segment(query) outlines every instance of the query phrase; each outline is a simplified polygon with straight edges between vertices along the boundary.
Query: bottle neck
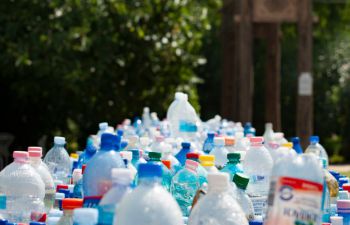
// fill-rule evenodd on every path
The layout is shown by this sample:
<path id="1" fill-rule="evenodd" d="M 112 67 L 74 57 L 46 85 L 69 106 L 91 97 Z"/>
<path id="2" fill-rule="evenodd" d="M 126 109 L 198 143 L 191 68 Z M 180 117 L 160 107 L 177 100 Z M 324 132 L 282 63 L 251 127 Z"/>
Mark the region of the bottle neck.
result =
<path id="1" fill-rule="evenodd" d="M 29 162 L 27 158 L 16 158 L 15 157 L 14 162 L 22 164 L 28 164 Z"/>
<path id="2" fill-rule="evenodd" d="M 228 164 L 235 165 L 239 164 L 241 162 L 238 160 L 230 160 L 229 159 Z"/>
<path id="3" fill-rule="evenodd" d="M 66 217 L 72 217 L 73 215 L 73 209 L 66 209 L 63 211 L 63 215 Z"/>
<path id="4" fill-rule="evenodd" d="M 61 148 L 65 147 L 64 146 L 64 144 L 56 144 L 55 142 L 54 147 Z"/>
<path id="5" fill-rule="evenodd" d="M 38 157 L 31 157 L 29 158 L 30 164 L 35 165 L 40 165 L 42 161 L 42 159 Z"/>

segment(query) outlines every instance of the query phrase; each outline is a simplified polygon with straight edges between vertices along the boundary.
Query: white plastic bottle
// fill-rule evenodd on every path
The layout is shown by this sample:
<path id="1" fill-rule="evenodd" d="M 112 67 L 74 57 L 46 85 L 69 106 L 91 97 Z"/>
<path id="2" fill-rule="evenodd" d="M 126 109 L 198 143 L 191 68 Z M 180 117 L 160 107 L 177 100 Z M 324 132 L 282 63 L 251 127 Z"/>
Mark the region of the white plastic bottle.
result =
<path id="1" fill-rule="evenodd" d="M 244 133 L 241 131 L 237 131 L 235 134 L 235 139 L 234 150 L 232 151 L 239 153 L 240 153 L 242 162 L 245 158 L 245 156 L 247 152 L 249 146 L 247 144 L 244 137 Z"/>
<path id="2" fill-rule="evenodd" d="M 266 123 L 265 126 L 265 131 L 263 135 L 264 139 L 264 143 L 265 147 L 267 147 L 269 143 L 274 141 L 274 137 L 273 124 L 271 123 Z"/>
<path id="3" fill-rule="evenodd" d="M 225 139 L 222 137 L 215 137 L 214 140 L 214 147 L 210 154 L 215 156 L 215 166 L 219 169 L 223 168 L 223 167 L 227 162 L 227 154 L 229 153 L 227 149 L 225 147 Z"/>
<path id="4" fill-rule="evenodd" d="M 44 159 L 45 164 L 47 165 L 54 180 L 59 180 L 66 184 L 70 183 L 69 182 L 69 176 L 71 172 L 71 163 L 70 158 L 64 146 L 66 143 L 65 138 L 56 136 L 54 139 L 54 145 L 49 151 L 46 155 Z"/>
<path id="5" fill-rule="evenodd" d="M 250 137 L 251 147 L 247 153 L 243 162 L 243 171 L 250 177 L 250 181 L 248 185 L 247 192 L 251 198 L 254 206 L 255 215 L 259 216 L 263 215 L 267 205 L 267 199 L 269 188 L 271 171 L 273 166 L 273 162 L 271 156 L 269 152 L 263 145 L 263 137 Z"/>
<path id="6" fill-rule="evenodd" d="M 44 208 L 45 185 L 40 176 L 29 163 L 29 157 L 28 152 L 20 151 L 13 151 L 14 162 L 3 169 L 0 174 L 0 191 L 1 189 L 7 197 L 6 205 L 7 204 L 6 208 L 7 220 L 14 222 L 25 222 L 29 223 L 30 219 L 31 213 L 44 213 L 45 209 Z"/>
<path id="7" fill-rule="evenodd" d="M 167 111 L 167 117 L 166 115 L 167 120 L 171 120 L 169 119 L 173 118 L 174 108 L 176 108 L 177 103 L 178 105 L 179 99 L 182 97 L 180 96 L 184 96 L 184 93 L 180 92 L 176 92 L 174 98 L 174 100 L 170 105 Z"/>
<path id="8" fill-rule="evenodd" d="M 46 212 L 49 212 L 53 207 L 55 199 L 55 187 L 53 179 L 48 169 L 47 165 L 43 162 L 41 158 L 42 156 L 42 148 L 40 147 L 28 147 L 29 158 L 30 160 L 30 164 L 36 171 L 40 176 L 45 185 L 45 196 L 44 201 Z"/>
<path id="9" fill-rule="evenodd" d="M 322 211 L 321 212 L 324 175 L 317 158 L 311 154 L 303 154 L 296 157 L 285 157 L 277 162 L 274 166 L 272 174 L 270 189 L 268 213 L 264 225 L 271 225 L 282 224 L 285 225 L 295 225 L 296 221 L 307 224 L 321 224 Z"/>
<path id="10" fill-rule="evenodd" d="M 244 213 L 239 205 L 229 192 L 229 190 L 232 186 L 230 185 L 228 173 L 208 173 L 208 191 L 206 195 L 202 197 L 194 207 L 191 213 L 189 218 L 188 225 L 248 225 L 248 222 L 246 218 Z"/>
<path id="11" fill-rule="evenodd" d="M 150 111 L 149 107 L 144 107 L 143 110 L 142 119 L 143 125 L 145 129 L 149 129 L 151 126 L 152 121 L 151 120 Z"/>
<path id="12" fill-rule="evenodd" d="M 139 185 L 135 190 L 124 198 L 120 203 L 116 213 L 118 216 L 114 221 L 114 225 L 166 225 L 183 225 L 181 210 L 173 197 L 161 186 L 162 174 L 162 169 L 160 165 L 151 163 L 144 164 L 140 164 L 138 169 Z"/>

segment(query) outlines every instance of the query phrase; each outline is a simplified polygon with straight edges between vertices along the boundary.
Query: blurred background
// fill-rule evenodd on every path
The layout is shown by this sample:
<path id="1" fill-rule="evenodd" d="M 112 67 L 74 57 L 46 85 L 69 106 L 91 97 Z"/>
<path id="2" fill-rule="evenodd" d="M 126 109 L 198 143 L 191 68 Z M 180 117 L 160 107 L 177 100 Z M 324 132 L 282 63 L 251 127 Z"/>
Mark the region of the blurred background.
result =
<path id="1" fill-rule="evenodd" d="M 204 121 L 221 113 L 222 103 L 223 45 L 226 40 L 223 36 L 222 17 L 226 6 L 222 0 L 35 0 L 5 0 L 0 2 L 0 125 L 2 152 L 8 143 L 11 150 L 24 149 L 29 145 L 51 146 L 54 134 L 65 136 L 68 142 L 68 150 L 79 150 L 85 147 L 86 136 L 97 132 L 99 122 L 106 121 L 115 126 L 125 118 L 133 118 L 141 115 L 143 106 L 148 106 L 163 119 L 176 90 L 189 93 L 190 101 Z M 350 0 L 313 0 L 313 15 L 316 19 L 313 24 L 313 48 L 312 52 L 314 85 L 314 133 L 319 135 L 334 164 L 350 161 Z M 298 33 L 296 23 L 282 23 L 281 28 L 281 128 L 288 138 L 296 134 L 297 65 L 297 49 Z M 259 39 L 254 39 L 254 100 L 252 122 L 261 135 L 264 130 L 265 116 L 264 79 L 267 45 Z"/>

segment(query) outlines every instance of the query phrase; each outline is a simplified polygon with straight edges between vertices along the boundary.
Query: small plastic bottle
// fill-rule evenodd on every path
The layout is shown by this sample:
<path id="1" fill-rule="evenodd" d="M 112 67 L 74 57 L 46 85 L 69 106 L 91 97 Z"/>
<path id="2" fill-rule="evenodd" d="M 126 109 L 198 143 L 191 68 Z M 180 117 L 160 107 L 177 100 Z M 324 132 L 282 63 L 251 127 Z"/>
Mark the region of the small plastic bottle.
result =
<path id="1" fill-rule="evenodd" d="M 227 149 L 225 147 L 225 139 L 222 137 L 215 137 L 214 140 L 214 147 L 210 154 L 215 156 L 215 166 L 219 169 L 223 168 L 223 167 L 227 162 L 227 154 L 229 153 Z"/>
<path id="2" fill-rule="evenodd" d="M 207 138 L 204 143 L 203 146 L 203 152 L 207 154 L 209 154 L 212 150 L 214 147 L 214 139 L 215 133 L 213 132 L 208 132 L 207 137 Z"/>
<path id="3" fill-rule="evenodd" d="M 227 156 L 228 162 L 221 170 L 221 172 L 225 172 L 229 174 L 230 176 L 230 180 L 232 180 L 235 174 L 238 173 L 243 173 L 243 169 L 241 164 L 240 163 L 240 154 L 238 153 L 228 153 Z"/>
<path id="4" fill-rule="evenodd" d="M 78 208 L 82 208 L 83 206 L 83 201 L 82 199 L 66 198 L 62 201 L 63 214 L 58 223 L 60 225 L 72 225 L 73 223 L 73 210 Z"/>

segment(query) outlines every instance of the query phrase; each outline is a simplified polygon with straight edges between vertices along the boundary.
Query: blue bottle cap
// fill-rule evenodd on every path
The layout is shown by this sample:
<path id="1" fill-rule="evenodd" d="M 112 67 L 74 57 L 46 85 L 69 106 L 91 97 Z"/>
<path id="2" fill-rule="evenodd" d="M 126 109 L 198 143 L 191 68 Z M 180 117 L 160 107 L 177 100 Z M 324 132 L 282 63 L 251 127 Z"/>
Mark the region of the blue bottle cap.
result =
<path id="1" fill-rule="evenodd" d="M 311 143 L 319 143 L 319 136 L 310 136 L 309 140 L 310 140 Z"/>
<path id="2" fill-rule="evenodd" d="M 101 149 L 105 150 L 116 149 L 117 146 L 120 141 L 120 137 L 116 135 L 109 133 L 103 133 L 101 137 Z"/>
<path id="3" fill-rule="evenodd" d="M 7 222 L 6 225 L 17 225 L 17 223 Z"/>
<path id="4" fill-rule="evenodd" d="M 208 138 L 214 138 L 215 134 L 214 132 L 208 132 L 207 135 Z"/>
<path id="5" fill-rule="evenodd" d="M 249 221 L 249 225 L 263 225 L 263 222 L 262 221 L 252 220 L 254 221 Z"/>
<path id="6" fill-rule="evenodd" d="M 6 225 L 8 222 L 8 220 L 4 219 L 0 219 L 0 225 Z"/>
<path id="7" fill-rule="evenodd" d="M 161 165 L 152 163 L 140 163 L 138 167 L 138 174 L 139 178 L 150 177 L 162 177 L 162 169 Z"/>
<path id="8" fill-rule="evenodd" d="M 41 222 L 30 222 L 29 225 L 45 225 L 45 223 Z"/>
<path id="9" fill-rule="evenodd" d="M 191 143 L 189 142 L 182 142 L 181 144 L 182 148 L 187 149 L 189 149 L 191 145 Z"/>
<path id="10" fill-rule="evenodd" d="M 119 136 L 123 136 L 123 132 L 124 134 L 123 130 L 119 129 L 117 131 L 117 135 Z"/>
<path id="11" fill-rule="evenodd" d="M 300 142 L 300 141 L 299 137 L 292 137 L 291 139 L 293 144 L 299 144 Z"/>

